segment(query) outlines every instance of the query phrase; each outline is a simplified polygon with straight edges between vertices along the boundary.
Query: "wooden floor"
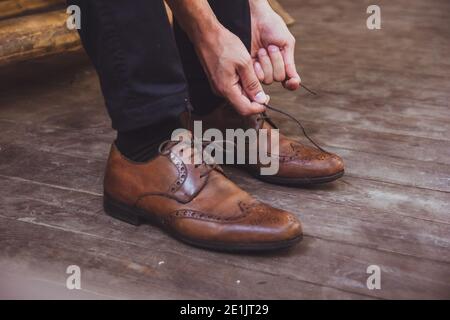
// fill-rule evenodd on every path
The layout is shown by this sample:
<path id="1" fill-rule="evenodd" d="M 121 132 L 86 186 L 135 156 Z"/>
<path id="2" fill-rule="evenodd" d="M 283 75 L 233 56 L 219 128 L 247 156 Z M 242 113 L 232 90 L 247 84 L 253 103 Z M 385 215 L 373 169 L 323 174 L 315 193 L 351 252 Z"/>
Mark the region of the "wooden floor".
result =
<path id="1" fill-rule="evenodd" d="M 297 58 L 304 83 L 317 91 L 319 96 L 311 96 L 304 92 L 288 93 L 277 87 L 270 89 L 273 105 L 284 108 L 302 120 L 313 137 L 345 159 L 348 173 L 338 182 L 308 189 L 296 189 L 265 184 L 235 170 L 226 170 L 234 181 L 260 199 L 293 212 L 303 221 L 306 236 L 300 245 L 286 252 L 267 255 L 237 255 L 209 252 L 182 245 L 152 226 L 134 227 L 109 218 L 102 212 L 102 175 L 109 145 L 114 136 L 104 108 L 95 73 L 83 54 L 71 54 L 0 69 L 0 297 L 129 298 L 284 298 L 290 299 L 331 298 L 349 299 L 450 298 L 450 18 L 450 2 L 445 0 L 419 0 L 377 1 L 382 11 L 382 30 L 371 31 L 366 28 L 366 8 L 372 1 L 284 0 L 283 4 L 298 21 L 291 29 L 298 39 Z M 73 264 L 80 266 L 82 291 L 65 290 L 66 267 Z M 381 290 L 369 290 L 366 286 L 368 265 L 378 265 L 381 269 Z M 287 134 L 300 136 L 295 124 L 274 115 Z"/>

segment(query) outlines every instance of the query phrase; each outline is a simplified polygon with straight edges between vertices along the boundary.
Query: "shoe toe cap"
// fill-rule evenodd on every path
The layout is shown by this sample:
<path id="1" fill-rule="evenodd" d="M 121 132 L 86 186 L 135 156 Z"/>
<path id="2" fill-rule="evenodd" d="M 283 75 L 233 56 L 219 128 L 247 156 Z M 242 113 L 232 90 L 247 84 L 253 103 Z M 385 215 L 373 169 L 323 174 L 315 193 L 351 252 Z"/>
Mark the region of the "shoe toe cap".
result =
<path id="1" fill-rule="evenodd" d="M 243 209 L 244 213 L 242 217 L 234 220 L 221 221 L 196 219 L 186 219 L 180 220 L 176 227 L 179 232 L 188 238 L 203 242 L 229 244 L 230 248 L 249 245 L 254 247 L 261 246 L 261 248 L 267 245 L 276 247 L 278 242 L 282 246 L 283 243 L 294 242 L 301 240 L 303 233 L 302 225 L 298 218 L 293 214 L 286 211 L 275 208 L 262 203 L 257 203 Z"/>
<path id="2" fill-rule="evenodd" d="M 302 236 L 302 225 L 299 219 L 293 214 L 284 210 L 272 207 L 263 203 L 258 203 L 249 207 L 246 219 L 243 219 L 241 223 L 243 228 L 246 229 L 246 233 L 249 238 L 254 238 L 254 240 L 263 242 L 266 241 L 272 242 L 277 241 L 283 241 L 297 238 Z"/>
<path id="3" fill-rule="evenodd" d="M 335 154 L 330 154 L 328 158 L 324 161 L 324 171 L 327 171 L 330 175 L 338 173 L 344 171 L 344 163 L 343 159 L 339 156 Z"/>
<path id="4" fill-rule="evenodd" d="M 328 154 L 322 153 L 314 157 L 302 158 L 295 158 L 290 161 L 280 165 L 279 175 L 292 178 L 309 178 L 333 176 L 344 171 L 344 162 L 342 158 L 335 154 Z"/>

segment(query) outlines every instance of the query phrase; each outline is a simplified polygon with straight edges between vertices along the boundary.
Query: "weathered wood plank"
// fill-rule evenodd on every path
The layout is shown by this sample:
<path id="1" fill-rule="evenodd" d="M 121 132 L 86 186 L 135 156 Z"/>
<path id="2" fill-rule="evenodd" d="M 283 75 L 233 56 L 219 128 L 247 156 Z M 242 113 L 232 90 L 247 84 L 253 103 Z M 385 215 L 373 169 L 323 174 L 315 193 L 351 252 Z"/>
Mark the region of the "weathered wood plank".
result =
<path id="1" fill-rule="evenodd" d="M 209 292 L 210 288 L 203 286 L 214 276 L 213 283 L 220 282 L 217 277 L 223 277 L 222 271 L 239 279 L 252 279 L 260 273 L 311 283 L 326 283 L 327 287 L 385 298 L 394 297 L 447 296 L 450 292 L 449 284 L 444 280 L 450 271 L 448 264 L 389 253 L 316 238 L 307 237 L 303 244 L 290 251 L 267 256 L 241 256 L 220 254 L 192 248 L 178 243 L 158 230 L 150 226 L 136 228 L 111 219 L 101 213 L 101 199 L 97 196 L 82 196 L 78 193 L 61 190 L 46 193 L 47 186 L 25 186 L 26 189 L 41 190 L 37 193 L 30 193 L 26 202 L 18 196 L 9 198 L 9 202 L 2 205 L 11 216 L 3 219 L 15 219 L 28 224 L 45 227 L 45 231 L 31 233 L 37 237 L 24 236 L 28 227 L 11 229 L 16 231 L 6 232 L 7 243 L 13 243 L 6 252 L 15 252 L 17 246 L 29 248 L 17 251 L 22 254 L 29 253 L 29 260 L 37 254 L 28 247 L 35 243 L 39 243 L 39 253 L 58 252 L 62 249 L 76 261 L 79 255 L 70 251 L 78 245 L 83 248 L 87 246 L 92 254 L 112 259 L 102 270 L 113 272 L 108 268 L 118 259 L 117 255 L 126 255 L 130 263 L 148 265 L 141 260 L 153 259 L 153 267 L 158 260 L 173 261 L 176 266 L 171 272 L 180 272 L 179 267 L 172 257 L 163 256 L 177 254 L 184 262 L 178 264 L 188 264 L 184 270 L 199 270 L 199 278 L 191 278 L 190 283 L 181 290 L 194 287 L 202 289 L 198 292 Z M 378 292 L 365 289 L 366 269 L 369 264 L 378 264 L 383 268 L 384 289 Z M 83 245 L 69 235 L 65 236 L 66 241 L 57 244 L 61 249 L 56 249 L 50 243 L 50 250 L 44 250 L 48 245 L 45 237 L 49 234 L 50 239 L 54 230 L 69 232 L 81 236 L 95 237 L 96 241 L 90 241 Z M 282 285 L 288 287 L 289 294 L 296 290 L 300 290 L 296 282 Z M 255 274 L 241 277 L 239 273 L 248 270 Z M 157 253 L 158 259 L 148 252 L 149 245 Z M 197 260 L 202 267 L 191 267 Z M 49 258 L 41 257 L 36 260 L 53 261 Z M 329 261 L 332 265 L 324 265 L 319 261 Z M 232 292 L 221 292 L 229 297 Z M 108 246 L 104 243 L 119 241 Z M 95 288 L 96 292 L 108 294 Z M 260 293 L 266 297 L 270 292 Z M 162 283 L 170 284 L 166 278 Z M 184 291 L 185 296 L 193 293 Z M 14 244 L 16 238 L 22 239 Z M 159 287 L 152 283 L 153 288 Z M 46 195 L 41 198 L 40 193 Z M 314 293 L 309 292 L 311 298 Z"/>
<path id="2" fill-rule="evenodd" d="M 84 233 L 74 230 L 52 227 L 36 223 L 31 219 L 12 220 L 0 217 L 0 241 L 3 249 L 0 254 L 0 269 L 14 269 L 24 277 L 36 275 L 64 285 L 67 277 L 66 268 L 70 265 L 78 265 L 82 272 L 82 287 L 100 294 L 120 298 L 171 299 L 197 299 L 202 298 L 231 299 L 257 299 L 270 297 L 275 299 L 340 298 L 365 298 L 358 295 L 335 289 L 316 285 L 286 276 L 236 266 L 220 260 L 221 254 L 216 254 L 214 259 L 209 259 L 201 250 L 187 248 L 192 254 L 188 259 L 183 251 L 165 250 L 178 245 L 171 243 L 163 245 L 165 238 L 136 245 L 131 242 L 99 237 L 94 234 Z M 54 241 L 63 237 L 66 241 Z M 216 290 L 219 285 L 222 290 Z"/>
<path id="3" fill-rule="evenodd" d="M 450 164 L 450 141 L 418 137 L 414 137 L 409 135 L 380 132 L 376 132 L 344 125 L 338 125 L 334 126 L 327 122 L 316 119 L 313 121 L 307 121 L 301 120 L 308 133 L 323 145 L 342 149 L 360 151 L 366 153 L 398 158 L 431 162 L 439 164 Z M 303 135 L 299 131 L 298 126 L 293 122 L 281 117 L 276 114 L 272 114 L 276 124 L 280 126 L 282 132 L 298 139 L 305 139 Z"/>
<path id="4" fill-rule="evenodd" d="M 299 14 L 299 23 L 292 29 L 298 36 L 298 59 L 305 83 L 329 98 L 313 99 L 309 97 L 301 97 L 310 108 L 304 108 L 300 114 L 301 118 L 318 119 L 325 119 L 338 125 L 349 124 L 356 120 L 362 128 L 369 128 L 373 130 L 447 139 L 449 135 L 449 123 L 444 121 L 449 115 L 449 99 L 448 101 L 450 63 L 446 56 L 450 48 L 448 30 L 450 26 L 445 14 L 450 8 L 449 4 L 438 1 L 433 2 L 433 9 L 427 10 L 420 3 L 392 2 L 384 2 L 380 4 L 383 9 L 383 26 L 381 30 L 371 31 L 365 27 L 365 9 L 369 3 L 361 4 L 346 2 L 327 6 L 327 1 L 307 1 L 300 5 L 293 1 L 286 1 L 286 6 Z M 325 22 L 318 26 L 316 22 L 319 15 Z M 432 125 L 429 118 L 442 119 Z M 298 106 L 294 104 L 286 107 L 292 110 Z M 320 115 L 310 110 L 320 110 Z M 384 131 L 387 122 L 389 131 Z M 287 95 L 283 95 L 283 100 L 288 99 Z M 281 94 L 281 90 L 276 90 L 276 94 Z M 407 36 L 413 32 L 415 36 Z"/>
<path id="5" fill-rule="evenodd" d="M 4 19 L 27 14 L 40 10 L 51 9 L 64 3 L 64 0 L 0 0 L 0 19 Z"/>
<path id="6" fill-rule="evenodd" d="M 2 289 L 0 292 L 0 299 L 5 300 L 98 300 L 113 299 L 116 297 L 99 294 L 96 292 L 90 291 L 83 288 L 75 290 L 68 290 L 64 282 L 62 281 L 55 282 L 48 279 L 43 279 L 39 273 L 34 276 L 28 273 L 25 273 L 21 270 L 19 265 L 11 265 L 12 270 L 8 270 L 6 266 L 0 266 L 0 286 Z M 0 265 L 2 264 L 0 260 Z"/>
<path id="7" fill-rule="evenodd" d="M 75 30 L 69 30 L 65 27 L 67 16 L 65 11 L 56 11 L 24 17 L 4 20 L 0 21 L 0 65 L 12 62 L 35 58 L 52 54 L 57 54 L 69 50 L 76 50 L 81 49 L 81 45 L 78 34 Z"/>
<path id="8" fill-rule="evenodd" d="M 271 102 L 274 106 L 287 110 L 299 119 L 304 119 L 310 121 L 320 120 L 322 122 L 326 122 L 330 126 L 345 126 L 368 130 L 375 132 L 380 132 L 404 135 L 409 135 L 415 137 L 429 138 L 439 140 L 450 140 L 450 126 L 446 117 L 438 115 L 434 116 L 418 115 L 416 110 L 407 102 L 402 108 L 399 102 L 386 100 L 385 98 L 363 98 L 353 97 L 347 94 L 329 93 L 319 93 L 319 96 L 313 97 L 302 94 L 293 94 L 288 96 L 281 92 L 280 88 L 275 88 L 269 91 L 272 97 Z M 363 90 L 368 90 L 368 87 L 362 88 L 360 82 L 355 80 L 354 84 Z M 423 109 L 420 113 L 425 113 L 427 109 Z M 449 111 L 443 111 L 445 114 Z"/>

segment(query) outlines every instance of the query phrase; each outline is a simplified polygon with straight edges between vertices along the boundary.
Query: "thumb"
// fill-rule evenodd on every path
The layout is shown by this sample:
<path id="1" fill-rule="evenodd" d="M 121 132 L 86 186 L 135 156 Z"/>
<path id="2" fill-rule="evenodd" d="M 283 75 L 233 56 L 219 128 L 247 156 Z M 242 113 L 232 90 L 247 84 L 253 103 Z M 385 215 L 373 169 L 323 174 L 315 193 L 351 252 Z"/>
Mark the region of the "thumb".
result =
<path id="1" fill-rule="evenodd" d="M 252 115 L 253 114 L 257 114 L 265 111 L 265 107 L 261 104 L 254 102 L 250 101 L 246 94 L 243 91 L 241 86 L 237 83 L 230 88 L 227 93 L 226 96 L 229 101 L 239 114 L 246 116 Z"/>
<path id="2" fill-rule="evenodd" d="M 249 98 L 251 100 L 261 104 L 265 103 L 267 99 L 266 95 L 264 92 L 260 82 L 254 70 L 252 63 L 248 63 L 241 67 L 237 70 L 240 78 L 243 89 L 246 94 Z"/>

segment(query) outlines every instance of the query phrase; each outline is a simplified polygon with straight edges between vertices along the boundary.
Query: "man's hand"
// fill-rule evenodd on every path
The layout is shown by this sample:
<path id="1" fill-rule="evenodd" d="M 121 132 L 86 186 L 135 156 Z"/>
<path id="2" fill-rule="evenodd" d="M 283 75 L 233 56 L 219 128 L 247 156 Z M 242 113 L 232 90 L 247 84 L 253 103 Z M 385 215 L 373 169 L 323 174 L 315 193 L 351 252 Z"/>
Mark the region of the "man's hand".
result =
<path id="1" fill-rule="evenodd" d="M 274 81 L 283 82 L 284 87 L 290 90 L 295 90 L 299 88 L 300 84 L 300 77 L 297 72 L 294 60 L 295 39 L 288 29 L 282 18 L 273 11 L 267 0 L 250 0 L 250 4 L 252 19 L 252 56 L 255 60 L 254 65 L 255 71 L 260 81 L 266 84 L 270 84 Z"/>
<path id="2" fill-rule="evenodd" d="M 220 95 L 226 98 L 241 115 L 249 115 L 263 112 L 265 108 L 262 104 L 267 102 L 268 98 L 265 94 L 254 69 L 253 61 L 249 52 L 239 38 L 219 23 L 206 0 L 169 0 L 168 2 L 181 25 L 193 43 L 210 83 L 211 87 Z"/>
<path id="3" fill-rule="evenodd" d="M 240 114 L 247 115 L 263 112 L 265 108 L 261 105 L 267 101 L 267 97 L 264 92 L 253 66 L 253 62 L 250 55 L 241 40 L 227 29 L 223 28 L 214 38 L 201 41 L 200 45 L 196 46 L 198 54 L 206 72 L 209 80 L 212 87 L 218 94 L 227 98 Z"/>

